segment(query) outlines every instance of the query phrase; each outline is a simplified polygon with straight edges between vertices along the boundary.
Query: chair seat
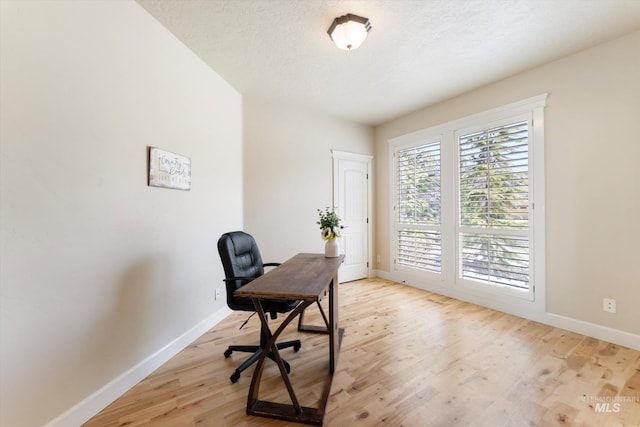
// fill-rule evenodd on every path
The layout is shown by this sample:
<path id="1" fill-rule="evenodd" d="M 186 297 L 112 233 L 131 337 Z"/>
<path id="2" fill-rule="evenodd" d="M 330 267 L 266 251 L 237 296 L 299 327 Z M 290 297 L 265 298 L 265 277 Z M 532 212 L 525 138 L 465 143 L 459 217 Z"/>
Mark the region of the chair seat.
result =
<path id="1" fill-rule="evenodd" d="M 296 308 L 300 301 L 280 300 L 262 300 L 262 306 L 265 313 L 271 313 L 272 320 L 278 312 L 281 314 L 286 313 Z M 255 308 L 252 300 L 248 298 L 243 298 L 233 297 L 228 304 L 229 308 L 236 311 L 249 311 L 254 312 Z"/>

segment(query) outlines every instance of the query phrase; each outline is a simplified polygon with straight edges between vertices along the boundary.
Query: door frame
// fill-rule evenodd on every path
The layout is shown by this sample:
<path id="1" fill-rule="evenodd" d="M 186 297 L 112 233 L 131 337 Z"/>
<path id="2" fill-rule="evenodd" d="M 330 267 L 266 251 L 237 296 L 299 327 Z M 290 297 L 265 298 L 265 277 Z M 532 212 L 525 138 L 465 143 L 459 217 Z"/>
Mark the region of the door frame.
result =
<path id="1" fill-rule="evenodd" d="M 372 226 L 373 222 L 372 183 L 372 166 L 373 156 L 341 151 L 332 149 L 333 187 L 332 203 L 335 207 L 338 198 L 340 182 L 339 170 L 336 166 L 336 162 L 340 160 L 351 160 L 366 163 L 367 167 L 367 225 L 366 229 L 367 235 L 367 278 L 372 277 L 371 273 L 373 269 L 372 258 Z"/>

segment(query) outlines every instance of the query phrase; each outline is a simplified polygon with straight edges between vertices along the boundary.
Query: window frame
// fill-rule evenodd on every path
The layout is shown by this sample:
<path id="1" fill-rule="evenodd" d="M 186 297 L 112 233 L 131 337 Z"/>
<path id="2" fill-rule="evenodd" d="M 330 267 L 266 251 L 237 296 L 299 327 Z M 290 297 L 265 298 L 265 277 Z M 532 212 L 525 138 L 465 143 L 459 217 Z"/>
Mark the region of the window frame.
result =
<path id="1" fill-rule="evenodd" d="M 402 282 L 422 284 L 437 291 L 442 290 L 446 293 L 480 303 L 493 300 L 535 302 L 544 305 L 545 252 L 544 153 L 544 110 L 548 93 L 534 97 L 401 136 L 389 139 L 390 191 L 389 251 L 391 276 Z M 529 125 L 528 170 L 529 176 L 529 225 L 528 229 L 529 249 L 529 289 L 525 290 L 460 278 L 459 253 L 460 249 L 459 232 L 459 174 L 458 137 L 475 130 L 490 129 L 496 124 L 508 123 L 523 117 L 527 118 Z M 397 232 L 396 207 L 397 199 L 395 151 L 415 147 L 435 141 L 441 142 L 441 236 L 442 262 L 441 272 L 420 271 L 397 264 Z"/>
<path id="2" fill-rule="evenodd" d="M 462 276 L 460 255 L 461 249 L 460 235 L 470 227 L 460 225 L 460 203 L 456 203 L 455 215 L 456 221 L 455 231 L 456 249 L 456 268 L 455 281 L 459 285 L 475 291 L 477 287 L 482 292 L 490 294 L 504 294 L 528 300 L 534 300 L 535 278 L 534 273 L 536 245 L 533 230 L 537 221 L 534 214 L 534 205 L 531 195 L 535 196 L 534 188 L 535 174 L 535 165 L 532 153 L 534 144 L 533 131 L 533 111 L 517 114 L 509 117 L 504 117 L 489 122 L 481 120 L 466 127 L 454 131 L 455 157 L 454 165 L 455 173 L 455 199 L 460 200 L 460 163 L 458 146 L 460 137 L 475 132 L 503 126 L 520 121 L 527 121 L 528 125 L 528 195 L 529 215 L 527 233 L 526 232 L 529 249 L 528 269 L 529 273 L 529 289 L 522 289 L 490 283 L 479 280 L 467 279 Z M 501 235 L 495 229 L 487 228 L 488 234 Z M 523 235 L 523 233 L 512 233 L 508 232 L 503 234 Z"/>
<path id="3" fill-rule="evenodd" d="M 444 239 L 442 232 L 443 223 L 442 196 L 443 175 L 442 166 L 442 150 L 443 146 L 442 135 L 437 134 L 433 134 L 425 138 L 423 135 L 417 135 L 417 138 L 400 145 L 395 146 L 391 154 L 393 158 L 392 163 L 396 165 L 396 152 L 436 143 L 440 144 L 440 170 L 441 200 L 440 221 L 440 225 L 431 225 L 415 224 L 413 228 L 428 231 L 436 231 L 440 232 L 441 248 L 440 272 L 428 270 L 419 270 L 401 264 L 397 261 L 399 257 L 397 241 L 397 237 L 400 230 L 407 229 L 407 225 L 401 224 L 398 220 L 398 208 L 397 203 L 398 199 L 396 173 L 395 166 L 392 170 L 391 182 L 393 195 L 393 201 L 391 204 L 391 221 L 392 225 L 391 232 L 391 237 L 394 243 L 392 247 L 392 254 L 393 264 L 397 270 L 413 275 L 416 270 L 422 275 L 430 276 L 432 280 L 441 277 L 444 267 L 443 255 L 444 251 L 442 246 Z"/>
<path id="4" fill-rule="evenodd" d="M 401 217 L 405 211 L 403 207 L 404 203 L 404 193 L 400 191 L 400 185 L 396 180 L 396 196 L 395 223 L 397 264 L 401 266 L 405 265 L 409 268 L 415 268 L 422 270 L 430 271 L 439 274 L 442 268 L 441 225 L 441 200 L 439 201 L 437 218 L 433 221 L 426 220 L 418 221 L 403 221 Z M 425 261 L 422 268 L 418 267 L 411 267 L 402 262 L 401 240 L 400 235 L 403 232 L 428 233 L 436 234 L 439 240 L 439 244 L 436 252 L 439 252 L 438 257 L 433 261 Z M 441 179 L 442 175 L 441 168 L 441 141 L 437 140 L 413 146 L 398 148 L 394 153 L 396 156 L 396 177 L 400 177 L 399 169 L 403 169 L 405 165 L 404 161 L 401 166 L 397 155 L 402 152 L 413 151 L 410 155 L 417 157 L 416 149 L 425 147 L 424 151 L 431 155 L 436 154 L 438 159 L 436 166 L 438 187 L 437 198 L 440 199 L 441 191 Z M 414 192 L 417 189 L 409 186 L 408 193 Z M 433 247 L 429 247 L 425 253 L 433 251 Z M 416 168 L 412 168 L 410 173 L 415 173 Z M 427 169 L 426 172 L 433 172 L 435 169 Z M 429 166 L 436 162 L 429 161 Z M 418 259 L 420 254 L 414 253 Z M 415 209 L 411 213 L 416 214 Z"/>

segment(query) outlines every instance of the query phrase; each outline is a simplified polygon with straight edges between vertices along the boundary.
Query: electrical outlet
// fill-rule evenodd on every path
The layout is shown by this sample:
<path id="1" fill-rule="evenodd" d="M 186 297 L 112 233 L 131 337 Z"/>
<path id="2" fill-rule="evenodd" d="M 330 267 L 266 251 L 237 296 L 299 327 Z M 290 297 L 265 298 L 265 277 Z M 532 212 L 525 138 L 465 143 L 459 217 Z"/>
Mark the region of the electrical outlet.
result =
<path id="1" fill-rule="evenodd" d="M 603 301 L 603 309 L 605 312 L 616 313 L 616 300 L 614 299 L 604 298 Z"/>
<path id="2" fill-rule="evenodd" d="M 215 298 L 216 300 L 221 297 L 221 292 L 220 288 L 216 288 L 215 293 Z"/>

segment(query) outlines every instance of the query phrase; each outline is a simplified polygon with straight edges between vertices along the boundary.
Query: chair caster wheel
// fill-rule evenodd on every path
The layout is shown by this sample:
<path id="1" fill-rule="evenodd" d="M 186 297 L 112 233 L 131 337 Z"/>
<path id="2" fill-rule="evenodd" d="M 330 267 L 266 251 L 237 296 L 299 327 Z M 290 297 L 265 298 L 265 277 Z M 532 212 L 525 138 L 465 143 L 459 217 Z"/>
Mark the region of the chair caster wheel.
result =
<path id="1" fill-rule="evenodd" d="M 290 373 L 291 367 L 290 369 L 290 364 L 287 362 L 283 360 L 283 362 L 285 369 L 288 375 Z"/>
<path id="2" fill-rule="evenodd" d="M 301 344 L 297 344 L 293 346 L 293 348 L 294 352 L 298 352 L 300 350 L 301 346 Z"/>
<path id="3" fill-rule="evenodd" d="M 232 383 L 236 383 L 238 380 L 240 376 L 240 373 L 236 371 L 231 375 L 230 379 Z"/>
<path id="4" fill-rule="evenodd" d="M 232 353 L 232 350 L 227 349 L 224 353 L 224 357 L 227 358 L 229 358 Z"/>

